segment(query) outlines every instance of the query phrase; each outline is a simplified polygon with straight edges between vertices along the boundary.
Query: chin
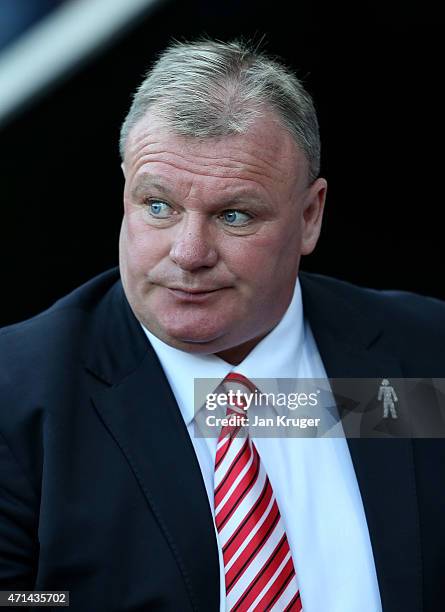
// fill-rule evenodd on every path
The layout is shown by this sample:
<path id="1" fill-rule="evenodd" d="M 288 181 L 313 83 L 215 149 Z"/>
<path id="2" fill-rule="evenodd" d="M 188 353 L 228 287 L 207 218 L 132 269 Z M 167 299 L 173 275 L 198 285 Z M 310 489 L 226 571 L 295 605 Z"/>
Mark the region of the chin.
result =
<path id="1" fill-rule="evenodd" d="M 218 340 L 224 333 L 223 329 L 213 327 L 205 329 L 202 325 L 197 324 L 191 325 L 165 325 L 157 323 L 153 324 L 153 321 L 143 320 L 144 326 L 161 340 L 166 343 L 176 348 L 193 352 L 205 352 L 207 347 L 207 352 L 214 352 L 213 348 L 220 344 Z"/>
<path id="2" fill-rule="evenodd" d="M 193 332 L 188 332 L 183 331 L 182 333 L 175 330 L 174 332 L 166 332 L 165 335 L 169 343 L 175 343 L 178 345 L 187 346 L 193 347 L 197 350 L 199 350 L 199 346 L 215 346 L 218 342 L 218 340 L 222 334 L 222 332 L 206 333 L 199 332 L 196 330 Z"/>
<path id="3" fill-rule="evenodd" d="M 166 334 L 156 334 L 161 340 L 172 347 L 189 353 L 202 354 L 213 354 L 219 351 L 221 343 L 217 338 L 210 338 L 199 335 L 192 337 L 188 336 L 184 337 L 179 337 Z"/>

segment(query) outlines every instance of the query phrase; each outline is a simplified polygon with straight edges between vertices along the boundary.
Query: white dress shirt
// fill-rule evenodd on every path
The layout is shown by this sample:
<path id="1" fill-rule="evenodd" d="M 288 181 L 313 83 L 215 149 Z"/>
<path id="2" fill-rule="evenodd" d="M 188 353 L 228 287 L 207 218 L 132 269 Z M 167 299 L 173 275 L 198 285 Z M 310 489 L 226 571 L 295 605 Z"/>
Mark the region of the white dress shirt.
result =
<path id="1" fill-rule="evenodd" d="M 304 612 L 381 612 L 381 604 L 372 549 L 361 497 L 346 440 L 342 437 L 308 438 L 258 437 L 253 439 L 270 480 L 285 527 L 297 576 Z M 191 354 L 171 347 L 143 328 L 161 363 L 184 419 L 199 462 L 211 509 L 214 515 L 214 466 L 217 438 L 196 437 L 194 433 L 194 378 L 213 378 L 221 382 L 229 372 L 236 371 L 251 379 L 290 378 L 327 379 L 326 373 L 308 322 L 304 320 L 300 285 L 297 279 L 293 298 L 285 314 L 279 323 L 249 354 L 239 365 L 233 366 L 214 355 Z M 221 548 L 219 547 L 221 598 L 220 612 L 226 611 L 224 569 Z"/>

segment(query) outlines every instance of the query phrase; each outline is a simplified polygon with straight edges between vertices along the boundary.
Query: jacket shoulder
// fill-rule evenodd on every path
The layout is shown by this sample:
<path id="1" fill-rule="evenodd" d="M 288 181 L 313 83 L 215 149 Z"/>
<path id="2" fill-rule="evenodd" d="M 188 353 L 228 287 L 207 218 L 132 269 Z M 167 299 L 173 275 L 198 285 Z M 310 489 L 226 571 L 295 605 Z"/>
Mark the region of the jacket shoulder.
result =
<path id="1" fill-rule="evenodd" d="M 92 314 L 103 299 L 119 280 L 119 273 L 117 268 L 105 272 L 90 280 L 56 302 L 53 306 L 39 314 L 27 320 L 0 329 L 0 361 L 5 365 L 24 360 L 28 363 L 33 359 L 38 361 L 44 356 L 50 355 L 55 349 L 60 350 L 68 341 L 72 351 L 76 345 L 80 344 L 88 329 Z M 59 355 L 67 352 L 63 350 Z"/>
<path id="2" fill-rule="evenodd" d="M 317 274 L 303 272 L 300 276 L 302 284 L 311 294 L 315 294 L 319 300 L 336 301 L 347 304 L 351 311 L 359 312 L 364 320 L 368 320 L 390 334 L 394 339 L 398 339 L 402 344 L 406 343 L 433 346 L 445 347 L 445 302 L 435 298 L 429 297 L 406 291 L 394 290 L 381 290 L 358 286 L 343 280 Z"/>

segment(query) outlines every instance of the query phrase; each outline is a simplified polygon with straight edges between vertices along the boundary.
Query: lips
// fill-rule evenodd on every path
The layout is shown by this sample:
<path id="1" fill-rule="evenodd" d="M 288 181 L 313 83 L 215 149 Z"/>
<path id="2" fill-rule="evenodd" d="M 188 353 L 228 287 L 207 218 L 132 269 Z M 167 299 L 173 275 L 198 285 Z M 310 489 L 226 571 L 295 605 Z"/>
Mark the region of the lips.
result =
<path id="1" fill-rule="evenodd" d="M 214 296 L 217 292 L 222 290 L 224 288 L 217 288 L 219 289 L 211 288 L 213 289 L 193 288 L 194 289 L 176 288 L 171 287 L 167 289 L 176 299 L 180 301 L 193 302 L 201 302 Z"/>
<path id="2" fill-rule="evenodd" d="M 177 291 L 188 294 L 197 294 L 210 293 L 219 290 L 219 288 L 190 288 L 174 287 L 170 287 L 168 288 L 174 291 Z"/>

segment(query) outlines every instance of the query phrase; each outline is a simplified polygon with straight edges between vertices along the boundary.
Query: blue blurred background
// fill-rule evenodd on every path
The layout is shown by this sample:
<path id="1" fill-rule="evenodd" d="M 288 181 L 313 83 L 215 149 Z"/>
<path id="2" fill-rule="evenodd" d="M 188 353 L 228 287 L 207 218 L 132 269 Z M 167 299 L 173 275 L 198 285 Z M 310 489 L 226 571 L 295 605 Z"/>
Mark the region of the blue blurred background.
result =
<path id="1" fill-rule="evenodd" d="M 15 39 L 56 7 L 67 0 L 1 0 L 0 7 L 0 50 Z"/>

